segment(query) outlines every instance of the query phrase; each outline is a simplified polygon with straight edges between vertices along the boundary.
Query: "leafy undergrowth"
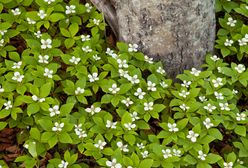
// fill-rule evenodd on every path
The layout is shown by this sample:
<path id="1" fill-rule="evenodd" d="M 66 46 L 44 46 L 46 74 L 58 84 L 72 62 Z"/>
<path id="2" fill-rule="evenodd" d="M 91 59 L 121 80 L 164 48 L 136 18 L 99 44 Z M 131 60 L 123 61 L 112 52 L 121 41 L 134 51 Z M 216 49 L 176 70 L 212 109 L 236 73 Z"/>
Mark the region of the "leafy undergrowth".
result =
<path id="1" fill-rule="evenodd" d="M 229 1 L 223 0 L 217 1 L 217 11 L 220 17 L 219 21 L 220 25 L 216 47 L 225 58 L 225 61 L 215 55 L 207 55 L 203 71 L 193 68 L 177 76 L 181 83 L 174 83 L 165 77 L 165 73 L 160 62 L 156 62 L 139 52 L 136 44 L 117 43 L 117 49 L 111 50 L 107 44 L 105 34 L 105 24 L 101 14 L 88 3 L 73 0 L 66 2 L 59 0 L 0 0 L 0 56 L 0 131 L 0 167 L 46 167 L 51 168 L 55 167 L 64 168 L 96 167 L 127 168 L 137 167 L 141 168 L 160 167 L 190 167 L 209 168 L 213 167 L 236 168 L 244 168 L 248 166 L 247 107 L 247 93 L 248 72 L 245 65 L 248 37 L 248 29 L 245 24 L 248 13 L 248 1 Z"/>

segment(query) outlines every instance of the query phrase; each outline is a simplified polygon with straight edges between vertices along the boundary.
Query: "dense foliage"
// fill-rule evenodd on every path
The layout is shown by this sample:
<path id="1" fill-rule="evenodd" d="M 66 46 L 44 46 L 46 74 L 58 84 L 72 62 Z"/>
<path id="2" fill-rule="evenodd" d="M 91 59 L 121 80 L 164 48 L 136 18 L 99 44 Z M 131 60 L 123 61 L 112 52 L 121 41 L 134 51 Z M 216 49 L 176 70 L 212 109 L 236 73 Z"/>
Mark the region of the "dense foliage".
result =
<path id="1" fill-rule="evenodd" d="M 155 62 L 150 58 L 138 51 L 138 45 L 134 44 L 117 43 L 117 49 L 109 49 L 106 42 L 104 18 L 88 3 L 81 3 L 77 0 L 72 0 L 67 3 L 61 0 L 0 0 L 0 121 L 0 130 L 7 128 L 19 128 L 17 142 L 24 152 L 12 162 L 6 162 L 0 157 L 0 167 L 44 167 L 75 168 L 86 167 L 137 168 L 164 167 L 168 168 L 177 167 L 188 167 L 209 168 L 214 167 L 233 168 L 244 168 L 248 166 L 248 153 L 247 120 L 248 110 L 246 110 L 248 73 L 243 62 L 227 63 L 220 56 L 212 55 L 207 55 L 203 70 L 193 68 L 178 76 L 181 83 L 172 84 L 172 80 L 166 78 L 161 62 Z M 219 19 L 220 27 L 216 46 L 224 57 L 237 56 L 239 62 L 246 58 L 248 38 L 248 28 L 245 24 L 248 14 L 248 1 L 217 0 L 217 12 L 224 17 Z"/>

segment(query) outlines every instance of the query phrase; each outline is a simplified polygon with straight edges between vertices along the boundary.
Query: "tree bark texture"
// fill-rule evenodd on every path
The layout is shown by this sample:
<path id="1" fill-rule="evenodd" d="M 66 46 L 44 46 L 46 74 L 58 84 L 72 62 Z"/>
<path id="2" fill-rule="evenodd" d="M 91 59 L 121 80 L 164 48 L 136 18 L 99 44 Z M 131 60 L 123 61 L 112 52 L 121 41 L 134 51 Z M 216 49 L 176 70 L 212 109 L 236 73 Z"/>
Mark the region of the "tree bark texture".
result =
<path id="1" fill-rule="evenodd" d="M 103 12 L 115 33 L 120 41 L 124 41 L 130 43 L 135 43 L 139 45 L 141 51 L 142 51 L 147 55 L 163 62 L 167 75 L 173 78 L 184 70 L 194 67 L 198 67 L 203 63 L 206 52 L 212 52 L 214 48 L 215 32 L 215 19 L 214 0 L 91 0 L 99 10 Z M 110 6 L 112 10 L 105 10 L 110 9 Z"/>

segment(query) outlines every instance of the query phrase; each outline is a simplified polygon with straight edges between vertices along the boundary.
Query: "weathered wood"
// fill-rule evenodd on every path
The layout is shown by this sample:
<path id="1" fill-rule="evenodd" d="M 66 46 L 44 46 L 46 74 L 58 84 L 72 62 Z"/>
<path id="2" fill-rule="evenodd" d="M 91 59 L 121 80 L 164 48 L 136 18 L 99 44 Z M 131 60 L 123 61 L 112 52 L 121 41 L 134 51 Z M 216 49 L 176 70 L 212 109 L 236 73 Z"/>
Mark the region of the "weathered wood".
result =
<path id="1" fill-rule="evenodd" d="M 113 27 L 118 33 L 119 40 L 131 43 L 137 43 L 142 51 L 146 54 L 158 60 L 162 61 L 165 66 L 165 69 L 169 76 L 174 78 L 177 74 L 182 72 L 185 69 L 189 69 L 192 67 L 198 67 L 203 63 L 206 52 L 212 52 L 214 48 L 215 32 L 215 21 L 214 0 L 112 0 L 107 3 L 114 6 L 115 10 L 116 20 L 115 22 L 118 23 L 118 28 Z M 105 11 L 105 13 L 113 13 L 109 11 Z"/>

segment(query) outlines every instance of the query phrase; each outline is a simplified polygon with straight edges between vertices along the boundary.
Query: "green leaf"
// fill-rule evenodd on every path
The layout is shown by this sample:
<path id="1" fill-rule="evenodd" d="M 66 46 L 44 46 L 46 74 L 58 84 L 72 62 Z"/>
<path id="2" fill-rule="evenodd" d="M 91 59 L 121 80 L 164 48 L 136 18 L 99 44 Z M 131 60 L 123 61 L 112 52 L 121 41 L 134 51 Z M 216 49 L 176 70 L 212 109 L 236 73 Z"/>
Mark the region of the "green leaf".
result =
<path id="1" fill-rule="evenodd" d="M 74 106 L 74 103 L 69 103 L 62 105 L 60 109 L 61 115 L 66 115 L 71 113 Z"/>
<path id="2" fill-rule="evenodd" d="M 67 38 L 64 42 L 65 45 L 67 49 L 71 48 L 75 43 L 75 40 L 71 38 Z"/>
<path id="3" fill-rule="evenodd" d="M 49 20 L 52 22 L 59 22 L 57 21 L 61 20 L 65 18 L 64 14 L 60 13 L 54 13 L 49 16 Z"/>
<path id="4" fill-rule="evenodd" d="M 128 142 L 129 144 L 133 146 L 136 140 L 135 136 L 131 134 L 125 134 L 124 136 L 124 140 Z"/>
<path id="5" fill-rule="evenodd" d="M 146 160 L 142 160 L 139 166 L 139 168 L 151 168 L 153 164 L 153 159 L 144 159 Z"/>
<path id="6" fill-rule="evenodd" d="M 33 104 L 29 104 L 27 108 L 27 114 L 30 116 L 33 114 L 37 113 L 40 109 L 39 105 L 36 103 L 31 103 Z"/>
<path id="7" fill-rule="evenodd" d="M 48 96 L 50 94 L 51 90 L 51 85 L 52 87 L 51 83 L 47 83 L 43 85 L 42 85 L 40 89 L 40 97 L 44 98 Z"/>
<path id="8" fill-rule="evenodd" d="M 36 128 L 31 128 L 30 133 L 30 137 L 32 137 L 34 139 L 38 141 L 40 141 L 40 130 L 39 130 Z"/>
<path id="9" fill-rule="evenodd" d="M 246 135 L 246 128 L 247 127 L 243 126 L 238 125 L 234 130 L 235 133 L 237 134 L 245 137 Z"/>
<path id="10" fill-rule="evenodd" d="M 221 133 L 218 129 L 214 128 L 212 128 L 208 130 L 209 135 L 219 140 L 222 140 L 223 138 L 223 137 Z"/>
<path id="11" fill-rule="evenodd" d="M 72 23 L 72 24 L 69 28 L 69 30 L 72 38 L 73 37 L 77 34 L 77 33 L 79 29 L 78 24 L 74 23 Z"/>
<path id="12" fill-rule="evenodd" d="M 8 123 L 6 122 L 0 122 L 0 130 L 2 130 L 6 127 Z"/>
<path id="13" fill-rule="evenodd" d="M 69 134 L 65 132 L 60 134 L 59 135 L 59 141 L 62 143 L 72 143 L 73 142 Z"/>

